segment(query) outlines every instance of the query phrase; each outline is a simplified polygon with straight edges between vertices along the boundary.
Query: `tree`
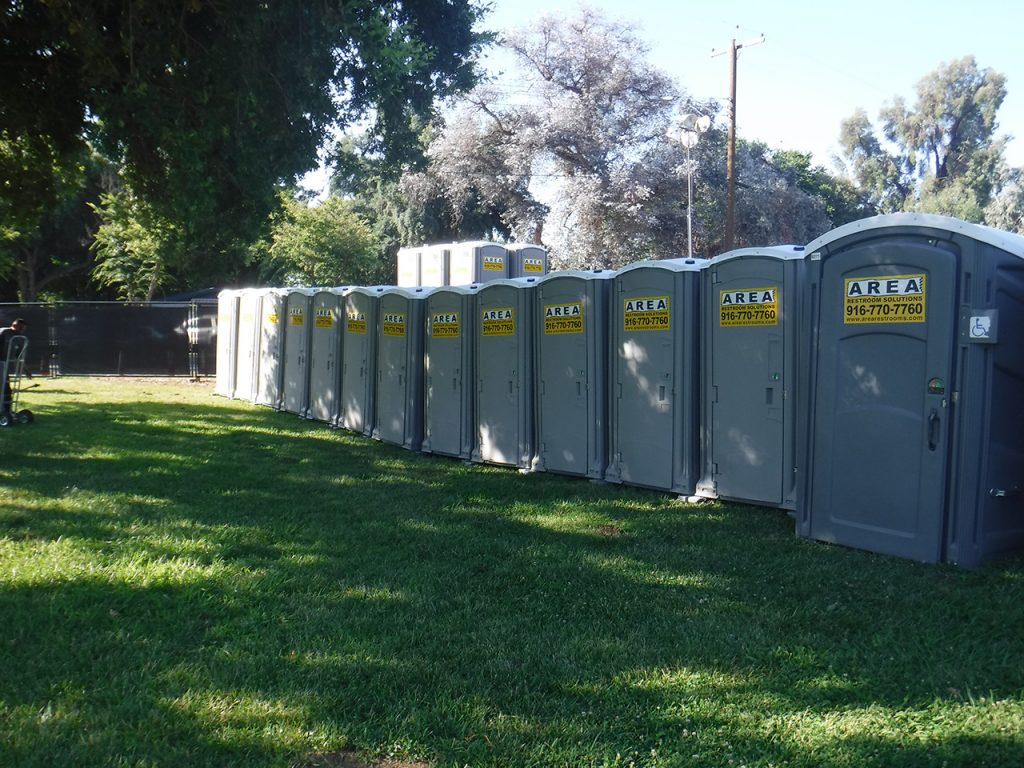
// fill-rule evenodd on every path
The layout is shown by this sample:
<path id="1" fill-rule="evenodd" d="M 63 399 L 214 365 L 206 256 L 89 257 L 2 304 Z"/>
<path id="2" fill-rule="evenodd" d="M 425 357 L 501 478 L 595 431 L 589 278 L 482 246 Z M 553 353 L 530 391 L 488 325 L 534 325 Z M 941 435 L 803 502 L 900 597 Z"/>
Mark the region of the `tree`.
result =
<path id="1" fill-rule="evenodd" d="M 93 270 L 93 279 L 102 286 L 114 289 L 119 299 L 130 301 L 151 301 L 159 290 L 173 285 L 173 277 L 167 266 L 181 260 L 177 250 L 182 244 L 176 225 L 129 191 L 124 190 L 101 196 L 101 205 L 94 207 L 101 223 L 91 246 L 96 255 L 96 264 Z"/>
<path id="2" fill-rule="evenodd" d="M 283 211 L 273 218 L 270 240 L 266 247 L 268 258 L 266 276 L 275 282 L 291 285 L 323 286 L 376 283 L 384 278 L 379 257 L 380 246 L 365 220 L 355 213 L 350 202 L 332 195 L 319 205 L 310 206 L 284 195 Z"/>
<path id="3" fill-rule="evenodd" d="M 977 222 L 1010 223 L 1021 218 L 1006 207 L 1016 198 L 1009 191 L 1019 180 L 1019 171 L 1008 167 L 1005 157 L 1005 138 L 997 136 L 997 113 L 1007 93 L 1005 76 L 978 65 L 972 55 L 940 66 L 917 83 L 917 104 L 910 108 L 901 97 L 882 109 L 879 116 L 882 140 L 862 109 L 842 123 L 840 139 L 848 171 L 870 207 L 879 213 L 907 210 L 941 213 Z"/>
<path id="4" fill-rule="evenodd" d="M 669 77 L 646 63 L 646 49 L 628 24 L 609 21 L 595 11 L 584 9 L 572 19 L 548 17 L 523 30 L 507 34 L 500 43 L 515 55 L 519 67 L 507 78 L 475 88 L 449 118 L 426 150 L 430 163 L 425 172 L 407 174 L 402 184 L 417 200 L 442 200 L 451 216 L 480 204 L 498 212 L 504 228 L 517 237 L 547 244 L 555 266 L 616 266 L 638 259 L 686 254 L 687 183 L 685 150 L 666 132 L 678 111 L 715 115 L 717 104 L 690 100 Z M 844 213 L 848 189 L 832 183 L 824 170 L 776 158 L 762 145 L 741 141 L 738 150 L 741 185 L 737 191 L 737 245 L 806 241 L 829 229 L 827 204 Z M 692 151 L 694 174 L 693 224 L 695 253 L 715 254 L 721 247 L 725 194 L 725 131 L 714 126 Z"/>
<path id="5" fill-rule="evenodd" d="M 44 191 L 45 198 L 30 205 L 20 201 L 21 220 L 9 210 L 0 216 L 0 269 L 0 295 L 6 300 L 35 301 L 42 294 L 53 295 L 56 291 L 68 298 L 82 298 L 89 293 L 89 272 L 95 256 L 89 247 L 99 223 L 92 204 L 105 192 L 112 190 L 116 184 L 116 175 L 106 160 L 87 146 L 67 174 L 54 167 L 44 171 L 53 185 Z"/>
<path id="6" fill-rule="evenodd" d="M 664 137 L 675 104 L 711 109 L 711 104 L 697 105 L 682 97 L 671 78 L 646 63 L 647 49 L 628 24 L 606 20 L 599 12 L 584 8 L 574 18 L 545 17 L 526 29 L 507 34 L 499 43 L 517 59 L 517 70 L 503 85 L 489 84 L 473 91 L 429 150 L 430 172 L 454 210 L 474 200 L 502 211 L 503 223 L 516 237 L 547 242 L 557 266 L 579 265 L 614 266 L 643 255 L 665 255 L 676 247 L 686 212 L 678 201 L 685 198 L 685 182 L 676 171 L 682 153 Z"/>
<path id="7" fill-rule="evenodd" d="M 159 218 L 173 224 L 182 246 L 173 249 L 185 262 L 178 271 L 194 270 L 196 259 L 222 261 L 224 273 L 237 269 L 248 244 L 257 235 L 277 203 L 276 188 L 310 168 L 330 128 L 348 125 L 372 111 L 374 145 L 381 151 L 399 155 L 414 138 L 408 130 L 410 114 L 429 114 L 435 99 L 464 90 L 474 82 L 474 56 L 487 37 L 472 29 L 484 10 L 473 0 L 330 0 L 318 3 L 268 3 L 255 0 L 149 0 L 145 3 L 102 0 L 91 2 L 24 0 L 5 4 L 0 20 L 0 139 L 32 162 L 3 164 L 12 174 L 0 190 L 0 211 L 6 222 L 31 222 L 39 201 L 52 201 L 53 174 L 70 169 L 88 135 L 121 168 L 124 187 Z"/>

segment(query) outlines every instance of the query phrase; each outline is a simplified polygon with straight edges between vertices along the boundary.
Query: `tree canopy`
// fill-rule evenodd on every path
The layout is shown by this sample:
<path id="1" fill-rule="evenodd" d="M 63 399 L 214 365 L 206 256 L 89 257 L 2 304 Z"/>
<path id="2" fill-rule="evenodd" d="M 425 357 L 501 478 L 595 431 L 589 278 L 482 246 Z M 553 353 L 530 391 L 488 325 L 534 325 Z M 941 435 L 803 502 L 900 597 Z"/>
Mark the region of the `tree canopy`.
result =
<path id="1" fill-rule="evenodd" d="M 1009 167 L 1005 158 L 1006 137 L 998 136 L 997 114 L 1007 92 L 1005 76 L 990 69 L 979 67 L 973 55 L 941 65 L 916 83 L 917 101 L 912 107 L 899 97 L 880 111 L 878 128 L 872 124 L 864 110 L 858 110 L 841 125 L 840 139 L 847 168 L 870 209 L 882 213 L 905 210 L 941 213 L 1005 228 L 1021 230 L 1021 170 Z"/>
<path id="2" fill-rule="evenodd" d="M 31 228 L 45 206 L 55 204 L 61 175 L 68 175 L 87 140 L 120 168 L 122 182 L 157 215 L 175 224 L 182 259 L 238 259 L 276 204 L 278 188 L 315 165 L 318 150 L 332 128 L 343 128 L 369 114 L 375 149 L 397 156 L 413 141 L 409 116 L 430 114 L 435 100 L 468 88 L 475 80 L 474 59 L 486 37 L 473 29 L 483 10 L 474 0 L 338 0 L 315 3 L 268 3 L 255 0 L 147 0 L 143 2 L 51 0 L 17 0 L 5 4 L 0 21 L 0 169 L 5 173 L 0 193 L 0 214 L 21 229 Z"/>
<path id="3" fill-rule="evenodd" d="M 555 266 L 616 266 L 635 260 L 687 253 L 687 207 L 692 205 L 695 253 L 714 253 L 723 232 L 725 149 L 724 129 L 714 126 L 691 152 L 696 186 L 693 201 L 687 199 L 687 155 L 677 138 L 666 134 L 679 113 L 717 114 L 717 103 L 692 99 L 670 77 L 647 62 L 647 49 L 632 27 L 585 8 L 570 18 L 547 16 L 498 40 L 518 62 L 514 72 L 480 86 L 466 96 L 429 143 L 427 171 L 407 174 L 402 184 L 412 199 L 441 199 L 458 226 L 466 208 L 498 210 L 503 226 L 518 238 L 542 242 L 550 248 Z M 760 144 L 741 141 L 738 155 L 742 181 L 737 197 L 737 241 L 741 244 L 809 240 L 829 227 L 824 200 L 814 196 L 824 188 L 822 169 L 803 168 L 802 176 Z"/>

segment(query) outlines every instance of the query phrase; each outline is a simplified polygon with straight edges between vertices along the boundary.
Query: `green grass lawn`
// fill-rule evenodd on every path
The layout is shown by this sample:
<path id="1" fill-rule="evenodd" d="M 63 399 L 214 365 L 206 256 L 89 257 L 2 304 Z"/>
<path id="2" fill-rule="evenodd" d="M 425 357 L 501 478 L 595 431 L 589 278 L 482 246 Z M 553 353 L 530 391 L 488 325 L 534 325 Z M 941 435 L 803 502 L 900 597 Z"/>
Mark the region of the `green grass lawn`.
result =
<path id="1" fill-rule="evenodd" d="M 172 381 L 44 379 L 24 397 L 37 423 L 0 430 L 0 766 L 348 766 L 360 758 L 372 766 L 1009 766 L 1024 765 L 1024 560 L 972 572 L 924 565 L 795 539 L 785 512 L 715 504 L 690 507 L 658 493 L 479 466 L 418 454 L 212 395 L 211 386 Z"/>

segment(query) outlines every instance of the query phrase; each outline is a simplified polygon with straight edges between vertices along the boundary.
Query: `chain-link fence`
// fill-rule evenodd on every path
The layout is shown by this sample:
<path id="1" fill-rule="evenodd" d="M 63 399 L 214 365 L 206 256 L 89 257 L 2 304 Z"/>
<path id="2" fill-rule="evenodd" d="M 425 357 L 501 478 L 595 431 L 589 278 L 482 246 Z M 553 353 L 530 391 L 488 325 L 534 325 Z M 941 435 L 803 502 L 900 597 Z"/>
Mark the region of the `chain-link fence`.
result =
<path id="1" fill-rule="evenodd" d="M 188 302 L 123 303 L 107 302 L 81 302 L 0 304 L 0 327 L 8 326 L 16 317 L 24 318 L 28 325 L 26 333 L 30 344 L 26 368 L 31 374 L 189 376 L 194 378 L 215 375 L 216 360 L 217 300 L 196 300 Z"/>

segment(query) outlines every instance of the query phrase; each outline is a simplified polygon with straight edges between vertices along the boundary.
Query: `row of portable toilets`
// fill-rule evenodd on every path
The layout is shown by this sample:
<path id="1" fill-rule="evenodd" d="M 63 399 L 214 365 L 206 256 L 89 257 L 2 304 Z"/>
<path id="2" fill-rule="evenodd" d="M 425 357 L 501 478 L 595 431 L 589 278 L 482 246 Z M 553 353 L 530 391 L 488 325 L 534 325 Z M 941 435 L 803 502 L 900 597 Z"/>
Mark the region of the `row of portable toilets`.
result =
<path id="1" fill-rule="evenodd" d="M 397 286 L 402 287 L 434 287 L 480 283 L 509 278 L 542 276 L 548 272 L 548 258 L 546 249 L 538 245 L 519 243 L 506 244 L 484 241 L 465 241 L 448 244 L 439 244 L 400 248 L 397 253 Z"/>
<path id="2" fill-rule="evenodd" d="M 808 245 L 738 250 L 712 258 L 642 261 L 615 271 L 568 271 L 442 288 L 362 287 L 225 291 L 220 295 L 217 392 L 295 413 L 414 450 L 482 462 L 792 510 L 800 536 L 921 560 L 973 566 L 1024 545 L 1024 238 L 945 217 L 901 214 L 864 220 L 836 229 Z"/>

